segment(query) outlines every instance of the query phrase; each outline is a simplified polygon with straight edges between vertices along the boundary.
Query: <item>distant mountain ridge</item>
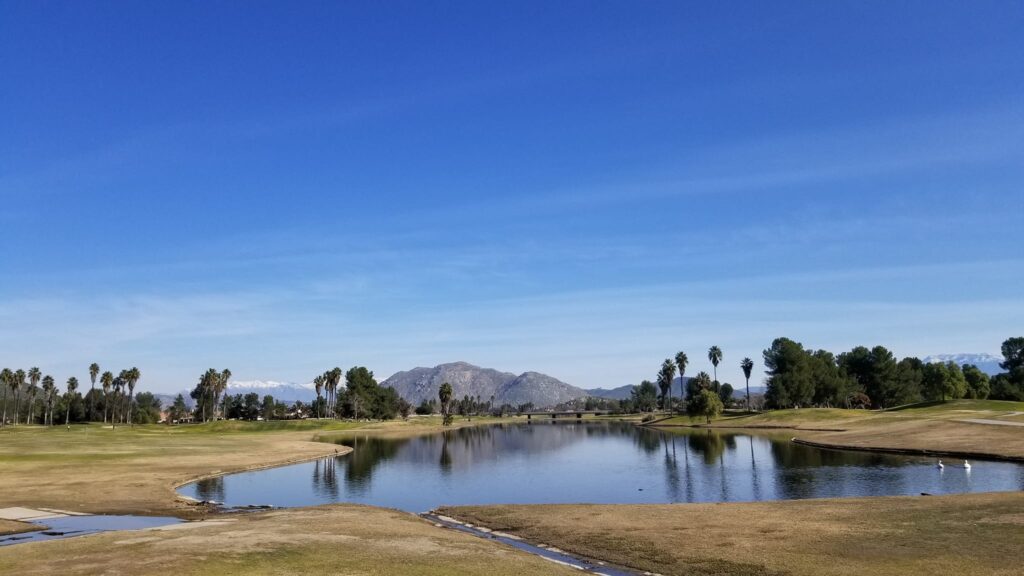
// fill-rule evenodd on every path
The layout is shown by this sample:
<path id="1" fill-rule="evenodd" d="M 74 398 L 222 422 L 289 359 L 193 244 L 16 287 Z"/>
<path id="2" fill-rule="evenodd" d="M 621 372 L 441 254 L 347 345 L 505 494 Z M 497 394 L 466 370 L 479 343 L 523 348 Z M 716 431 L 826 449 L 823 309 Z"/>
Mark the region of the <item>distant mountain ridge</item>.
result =
<path id="1" fill-rule="evenodd" d="M 1000 356 L 984 353 L 959 353 L 957 354 L 940 354 L 927 356 L 921 360 L 926 363 L 930 363 L 947 362 L 952 361 L 961 366 L 968 364 L 976 365 L 981 371 L 991 376 L 1003 372 L 1003 369 L 998 365 L 1005 360 Z"/>
<path id="2" fill-rule="evenodd" d="M 276 400 L 284 402 L 291 402 L 300 401 L 308 403 L 316 399 L 316 392 L 312 383 L 302 384 L 274 381 L 254 380 L 250 381 L 232 381 L 228 383 L 226 394 L 230 395 L 256 393 L 261 396 L 270 395 Z"/>
<path id="3" fill-rule="evenodd" d="M 469 396 L 485 402 L 491 400 L 498 405 L 507 403 L 513 405 L 532 403 L 538 408 L 553 406 L 571 400 L 588 396 L 588 392 L 547 375 L 536 372 L 525 372 L 520 375 L 477 366 L 464 362 L 454 362 L 436 366 L 432 368 L 420 367 L 396 373 L 384 381 L 381 385 L 392 387 L 404 398 L 411 403 L 418 404 L 425 400 L 437 399 L 441 383 L 448 382 L 453 387 L 453 397 L 457 399 Z"/>

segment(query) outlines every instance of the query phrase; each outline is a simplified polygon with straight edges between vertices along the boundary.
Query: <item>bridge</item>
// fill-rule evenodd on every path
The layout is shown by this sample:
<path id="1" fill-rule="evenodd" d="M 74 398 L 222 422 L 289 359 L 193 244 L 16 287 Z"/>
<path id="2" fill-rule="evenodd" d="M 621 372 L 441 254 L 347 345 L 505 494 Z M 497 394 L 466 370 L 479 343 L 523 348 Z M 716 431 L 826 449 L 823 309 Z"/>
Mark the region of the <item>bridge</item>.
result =
<path id="1" fill-rule="evenodd" d="M 581 420 L 584 415 L 607 415 L 612 412 L 609 410 L 570 410 L 568 411 L 545 411 L 525 412 L 521 414 L 526 416 L 528 421 L 532 421 L 532 417 L 548 417 L 552 419 L 561 418 L 574 417 Z"/>

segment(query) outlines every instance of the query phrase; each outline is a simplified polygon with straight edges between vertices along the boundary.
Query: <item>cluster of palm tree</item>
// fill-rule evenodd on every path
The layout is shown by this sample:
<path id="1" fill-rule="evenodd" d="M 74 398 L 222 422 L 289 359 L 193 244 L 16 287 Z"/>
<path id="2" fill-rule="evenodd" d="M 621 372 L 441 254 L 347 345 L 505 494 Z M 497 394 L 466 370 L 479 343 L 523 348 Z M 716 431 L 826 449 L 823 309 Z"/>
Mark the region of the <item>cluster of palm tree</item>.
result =
<path id="1" fill-rule="evenodd" d="M 211 417 L 217 419 L 217 407 L 221 405 L 221 399 L 226 389 L 232 374 L 228 368 L 221 371 L 211 368 L 201 376 L 196 389 L 192 394 L 202 408 L 202 414 L 203 422 L 207 422 Z"/>
<path id="2" fill-rule="evenodd" d="M 343 373 L 339 367 L 335 367 L 314 378 L 314 384 L 317 395 L 317 418 L 322 417 L 321 408 L 331 417 L 336 417 L 337 395 L 337 390 L 341 382 Z M 326 402 L 322 401 L 323 393 L 326 392 Z"/>
<path id="3" fill-rule="evenodd" d="M 109 371 L 103 373 L 100 378 L 104 394 L 104 422 L 107 423 L 107 407 L 110 406 L 110 421 L 115 429 L 118 423 L 125 423 L 132 424 L 132 409 L 134 402 L 134 389 L 141 377 L 141 373 L 137 367 L 121 370 L 116 377 Z M 98 365 L 93 364 L 98 372 Z M 92 365 L 89 372 L 92 376 Z"/>
<path id="4" fill-rule="evenodd" d="M 9 406 L 9 395 L 14 397 L 13 423 L 16 427 L 20 422 L 22 391 L 24 389 L 27 402 L 25 406 L 26 410 L 25 424 L 31 424 L 33 416 L 36 412 L 35 405 L 37 398 L 42 402 L 41 424 L 53 426 L 53 411 L 60 393 L 53 376 L 43 375 L 39 367 L 32 367 L 27 372 L 19 369 L 15 371 L 5 368 L 0 371 L 0 387 L 3 391 L 3 412 L 0 418 L 0 426 L 6 426 Z M 71 402 L 78 388 L 78 378 L 72 377 L 67 380 L 65 422 L 69 422 Z"/>
<path id="5" fill-rule="evenodd" d="M 658 373 L 656 382 L 661 392 L 662 402 L 662 408 L 666 410 L 672 409 L 672 386 L 678 369 L 680 384 L 680 398 L 686 398 L 686 388 L 684 375 L 689 364 L 688 355 L 683 351 L 679 351 L 673 359 L 665 359 Z M 699 384 L 707 383 L 707 387 L 711 387 L 714 382 L 718 382 L 717 375 L 717 368 L 723 358 L 722 349 L 715 344 L 708 349 L 707 357 L 713 368 L 713 378 L 702 371 L 695 378 Z M 749 381 L 753 367 L 753 361 L 749 358 L 744 358 L 741 362 L 741 367 L 744 373 L 746 381 L 746 404 L 748 411 L 750 406 Z"/>

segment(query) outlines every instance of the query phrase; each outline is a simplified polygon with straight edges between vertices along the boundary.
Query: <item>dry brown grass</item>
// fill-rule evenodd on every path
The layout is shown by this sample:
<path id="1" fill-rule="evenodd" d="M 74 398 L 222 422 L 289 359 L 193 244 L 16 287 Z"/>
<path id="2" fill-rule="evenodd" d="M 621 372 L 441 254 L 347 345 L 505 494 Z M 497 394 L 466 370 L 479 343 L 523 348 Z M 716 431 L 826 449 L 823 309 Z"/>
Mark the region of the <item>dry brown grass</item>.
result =
<path id="1" fill-rule="evenodd" d="M 736 576 L 779 574 L 798 576 L 856 576 L 957 574 L 1020 575 L 1024 568 L 1024 493 L 996 493 L 947 496 L 784 501 L 760 503 L 653 505 L 568 505 L 462 507 L 444 509 L 442 513 L 477 524 L 513 533 L 534 542 L 547 543 L 578 554 L 662 574 Z"/>
<path id="2" fill-rule="evenodd" d="M 416 575 L 483 574 L 518 576 L 525 574 L 573 575 L 576 571 L 467 534 L 437 528 L 415 516 L 403 512 L 353 505 L 327 506 L 237 515 L 224 524 L 221 519 L 178 530 L 113 532 L 59 541 L 21 544 L 0 549 L 0 574 L 37 575 L 177 575 L 291 575 L 295 574 Z"/>
<path id="3" fill-rule="evenodd" d="M 0 519 L 0 536 L 32 531 L 39 529 L 38 526 L 28 523 L 10 520 Z"/>
<path id="4" fill-rule="evenodd" d="M 201 476 L 324 456 L 346 448 L 312 441 L 312 432 L 274 432 L 262 434 L 207 434 L 166 427 L 152 427 L 112 430 L 95 426 L 83 426 L 70 429 L 9 428 L 0 435 L 0 507 L 16 506 L 55 508 L 81 512 L 165 515 L 196 517 L 205 513 L 201 508 L 189 505 L 176 498 L 174 486 Z"/>

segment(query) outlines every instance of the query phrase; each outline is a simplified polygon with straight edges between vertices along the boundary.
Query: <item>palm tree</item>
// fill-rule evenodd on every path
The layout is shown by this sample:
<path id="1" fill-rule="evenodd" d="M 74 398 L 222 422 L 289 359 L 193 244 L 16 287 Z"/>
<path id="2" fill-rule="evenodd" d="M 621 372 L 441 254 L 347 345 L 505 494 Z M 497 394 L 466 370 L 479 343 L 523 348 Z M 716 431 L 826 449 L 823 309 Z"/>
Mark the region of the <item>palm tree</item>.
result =
<path id="1" fill-rule="evenodd" d="M 34 403 L 39 391 L 39 388 L 35 386 L 30 386 L 26 391 L 28 398 L 28 410 L 26 418 L 26 424 L 31 424 L 33 416 L 34 410 Z"/>
<path id="2" fill-rule="evenodd" d="M 714 379 L 717 383 L 717 367 L 721 361 L 723 356 L 722 350 L 717 346 L 712 346 L 708 352 L 708 358 L 713 365 Z"/>
<path id="3" fill-rule="evenodd" d="M 114 378 L 112 373 L 110 371 L 106 371 L 101 374 L 100 380 L 104 396 L 104 415 L 103 419 L 104 425 L 107 421 L 107 415 L 108 407 L 110 403 L 108 397 L 112 387 Z"/>
<path id="4" fill-rule="evenodd" d="M 97 378 L 100 372 L 100 366 L 94 362 L 89 367 L 89 373 L 91 381 L 91 387 L 89 395 L 88 418 L 89 422 L 94 420 L 95 386 Z"/>
<path id="5" fill-rule="evenodd" d="M 216 419 L 216 411 L 222 395 L 226 391 L 232 372 L 228 369 L 224 369 L 218 376 L 214 390 L 214 419 Z M 225 415 L 222 409 L 221 414 L 221 419 L 225 418 Z"/>
<path id="6" fill-rule="evenodd" d="M 746 381 L 746 407 L 749 412 L 750 409 L 750 402 L 749 381 L 754 364 L 752 360 L 748 357 L 746 357 L 741 361 L 741 365 Z"/>
<path id="7" fill-rule="evenodd" d="M 31 367 L 27 374 L 29 385 L 27 392 L 33 388 L 37 387 L 42 377 L 41 370 L 37 367 Z M 26 423 L 30 423 L 29 421 L 31 417 L 31 401 L 30 403 L 28 412 L 26 415 Z"/>
<path id="8" fill-rule="evenodd" d="M 74 394 L 78 387 L 78 381 L 76 377 L 70 377 L 67 381 L 66 404 L 66 413 L 65 424 L 70 431 L 70 422 L 69 418 L 70 414 L 70 407 Z"/>
<path id="9" fill-rule="evenodd" d="M 681 351 L 675 355 L 675 361 L 679 371 L 681 394 L 681 400 L 685 398 L 685 389 L 684 376 L 686 368 L 688 364 L 688 358 L 685 352 Z"/>
<path id="10" fill-rule="evenodd" d="M 132 415 L 132 407 L 134 400 L 134 389 L 136 385 L 141 377 L 141 373 L 137 367 L 133 367 L 127 371 L 127 385 L 129 390 L 128 403 L 128 422 L 130 426 L 133 426 Z"/>
<path id="11" fill-rule="evenodd" d="M 671 407 L 671 389 L 673 380 L 675 375 L 676 367 L 672 359 L 665 359 L 659 372 L 658 377 L 658 384 L 661 389 L 662 403 L 662 408 L 668 411 Z"/>
<path id="12" fill-rule="evenodd" d="M 317 419 L 320 419 L 321 408 L 321 400 L 322 394 L 324 387 L 324 379 L 323 375 L 319 375 L 314 378 L 314 383 L 317 396 Z"/>
<path id="13" fill-rule="evenodd" d="M 14 426 L 17 426 L 20 412 L 20 390 L 25 384 L 26 372 L 20 369 L 15 372 L 15 378 L 12 386 L 15 392 Z"/>
<path id="14" fill-rule="evenodd" d="M 4 368 L 0 373 L 0 385 L 3 389 L 4 395 L 4 405 L 2 419 L 0 419 L 0 427 L 6 426 L 6 419 L 8 403 L 8 388 L 13 388 L 14 374 L 9 368 Z"/>
<path id="15" fill-rule="evenodd" d="M 340 385 L 343 373 L 339 367 L 335 367 L 329 372 L 330 392 L 330 403 L 329 401 L 330 414 L 332 418 L 337 418 L 337 390 Z"/>
<path id="16" fill-rule="evenodd" d="M 439 389 L 439 399 L 441 403 L 441 408 L 443 416 L 443 425 L 447 426 L 451 424 L 450 407 L 450 403 L 453 392 L 452 387 L 448 382 L 444 382 Z"/>
<path id="17" fill-rule="evenodd" d="M 42 381 L 45 405 L 44 412 L 43 423 L 45 426 L 47 422 L 47 418 L 49 418 L 49 425 L 52 426 L 52 407 L 55 396 L 55 381 L 51 376 L 47 375 Z"/>

